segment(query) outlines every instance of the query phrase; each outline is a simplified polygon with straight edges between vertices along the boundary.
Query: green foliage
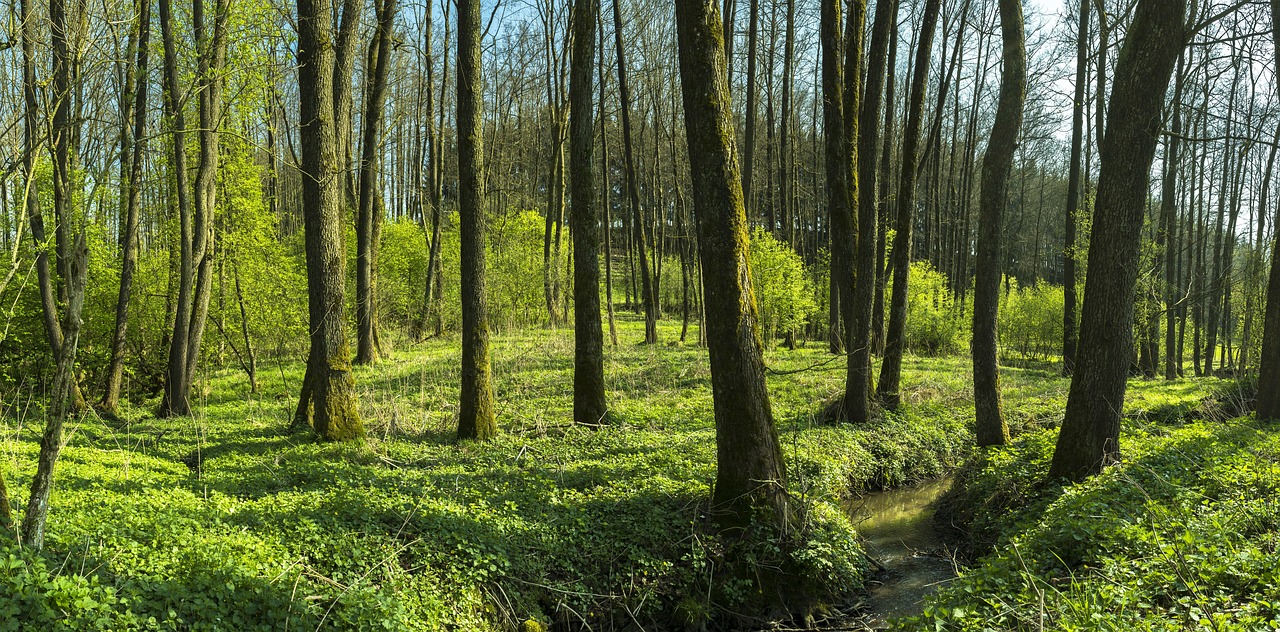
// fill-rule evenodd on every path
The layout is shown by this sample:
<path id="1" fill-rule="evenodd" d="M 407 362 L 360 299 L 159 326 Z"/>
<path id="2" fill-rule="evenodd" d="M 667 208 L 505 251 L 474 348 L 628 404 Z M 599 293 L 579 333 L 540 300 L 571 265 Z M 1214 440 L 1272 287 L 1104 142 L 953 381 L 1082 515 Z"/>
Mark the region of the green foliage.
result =
<path id="1" fill-rule="evenodd" d="M 762 229 L 756 229 L 750 237 L 750 263 L 753 287 L 759 312 L 762 335 L 766 343 L 779 335 L 795 332 L 804 325 L 817 309 L 812 281 L 799 255 L 789 246 Z"/>
<path id="2" fill-rule="evenodd" d="M 960 316 L 959 306 L 949 288 L 950 283 L 945 274 L 938 271 L 927 261 L 918 261 L 910 265 L 908 287 L 908 310 L 905 333 L 905 348 L 915 353 L 926 355 L 941 355 L 955 353 L 967 346 L 968 329 Z M 886 292 L 886 302 L 892 291 L 892 280 Z"/>
<path id="3" fill-rule="evenodd" d="M 644 622 L 706 621 L 725 612 L 765 612 L 775 605 L 779 585 L 798 608 L 842 601 L 861 585 L 865 572 L 857 538 L 840 504 L 851 488 L 869 488 L 932 477 L 961 460 L 972 438 L 963 412 L 938 420 L 932 411 L 952 406 L 933 385 L 955 386 L 960 360 L 934 360 L 907 371 L 903 386 L 920 408 L 860 429 L 817 425 L 822 400 L 842 382 L 838 372 L 801 372 L 769 377 L 799 523 L 786 539 L 760 527 L 744 538 L 724 539 L 705 520 L 715 460 L 709 373 L 703 348 L 628 346 L 606 349 L 606 381 L 617 425 L 595 433 L 560 423 L 570 417 L 571 331 L 495 334 L 493 353 L 501 436 L 483 445 L 451 442 L 457 376 L 456 339 L 436 339 L 356 371 L 369 438 L 363 446 L 321 444 L 285 434 L 303 366 L 294 361 L 260 374 L 261 395 L 251 396 L 239 370 L 218 371 L 192 419 L 156 420 L 126 408 L 129 420 L 117 425 L 90 418 L 76 424 L 60 465 L 44 567 L 28 556 L 0 582 L 73 582 L 93 599 L 47 615 L 72 621 L 103 616 L 105 629 L 512 629 L 531 619 L 550 626 L 581 624 L 574 611 L 598 629 L 633 614 Z M 38 418 L 6 419 L 3 466 L 14 490 L 25 489 L 38 447 Z M 813 348 L 770 351 L 769 364 L 789 370 L 811 365 L 826 352 Z M 25 588 L 24 605 L 0 597 L 0 609 L 51 601 L 62 588 Z M 623 336 L 638 340 L 643 324 L 629 315 L 619 320 Z"/>
<path id="4" fill-rule="evenodd" d="M 1001 348 L 1005 354 L 1016 353 L 1020 359 L 1043 361 L 1060 353 L 1063 337 L 1064 315 L 1064 293 L 1062 287 L 1041 281 L 1032 286 L 1022 287 L 1015 280 L 1005 279 L 1010 291 L 1001 293 L 998 331 Z"/>
<path id="5" fill-rule="evenodd" d="M 921 617 L 899 624 L 904 629 L 988 630 L 1093 629 L 1122 630 L 1176 630 L 1198 628 L 1225 630 L 1272 630 L 1280 613 L 1280 574 L 1275 563 L 1276 544 L 1280 542 L 1280 510 L 1274 500 L 1280 481 L 1275 464 L 1280 458 L 1280 434 L 1273 429 L 1237 422 L 1195 422 L 1180 426 L 1130 426 L 1125 435 L 1126 463 L 1066 489 L 1041 483 L 1051 458 L 1055 434 L 1052 429 L 1028 435 L 1012 446 L 988 451 L 964 480 L 966 498 L 977 504 L 970 519 L 971 531 L 996 550 L 934 598 Z"/>

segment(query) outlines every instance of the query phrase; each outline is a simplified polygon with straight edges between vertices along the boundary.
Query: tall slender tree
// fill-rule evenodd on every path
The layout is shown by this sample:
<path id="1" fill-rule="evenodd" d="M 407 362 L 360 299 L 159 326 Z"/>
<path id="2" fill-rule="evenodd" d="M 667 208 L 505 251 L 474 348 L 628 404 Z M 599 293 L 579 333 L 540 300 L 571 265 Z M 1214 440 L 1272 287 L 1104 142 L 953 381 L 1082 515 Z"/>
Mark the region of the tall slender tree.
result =
<path id="1" fill-rule="evenodd" d="M 1094 474 L 1120 458 L 1120 422 L 1133 346 L 1134 291 L 1138 273 L 1141 237 L 1150 170 L 1158 137 L 1161 111 L 1170 77 L 1187 38 L 1185 0 L 1140 0 L 1116 66 L 1109 106 L 1109 120 L 1101 153 L 1101 167 L 1089 253 L 1090 273 L 1086 280 L 1078 355 L 1064 418 L 1049 474 L 1051 479 L 1065 478 L 1077 481 Z"/>
<path id="2" fill-rule="evenodd" d="M 907 290 L 911 253 L 911 239 L 914 213 L 920 137 L 932 46 L 940 10 L 940 0 L 926 0 L 916 54 L 909 98 L 908 113 L 903 139 L 900 182 L 897 203 L 897 218 L 891 256 L 893 277 L 886 342 L 877 394 L 884 405 L 891 410 L 896 409 L 900 401 L 900 386 L 901 366 L 905 340 L 905 324 L 907 313 Z"/>
<path id="3" fill-rule="evenodd" d="M 380 156 L 383 118 L 385 111 L 387 81 L 390 69 L 394 22 L 396 14 L 396 0 L 383 0 L 376 10 L 377 23 L 367 58 L 366 92 L 358 186 L 357 229 L 357 276 L 356 285 L 357 341 L 356 364 L 371 364 L 377 360 L 379 351 L 376 338 L 377 252 L 383 214 L 381 188 L 379 184 L 382 174 Z"/>
<path id="4" fill-rule="evenodd" d="M 1021 0 L 999 0 L 999 9 L 1003 52 L 1001 85 L 997 110 L 983 162 L 973 314 L 973 363 L 977 442 L 979 446 L 1001 445 L 1009 442 L 1009 431 L 1002 412 L 997 347 L 997 321 L 1000 296 L 1002 227 L 1009 175 L 1022 124 L 1027 79 L 1026 72 L 1027 58 Z"/>
<path id="5" fill-rule="evenodd" d="M 597 16 L 599 11 L 599 0 L 575 0 L 573 5 L 569 95 L 570 106 L 571 236 L 573 241 L 575 336 L 574 391 L 574 421 L 582 425 L 599 425 L 607 415 L 603 377 L 603 338 L 600 314 L 599 277 L 600 226 L 593 161 L 595 113 L 592 100 L 593 92 L 592 79 Z"/>
<path id="6" fill-rule="evenodd" d="M 120 238 L 121 256 L 120 284 L 116 307 L 116 320 L 106 384 L 100 405 L 105 414 L 114 414 L 118 404 L 123 378 L 130 301 L 134 274 L 138 260 L 139 215 L 141 202 L 143 164 L 145 159 L 148 91 L 149 86 L 148 71 L 151 0 L 140 0 L 136 2 L 137 22 L 130 47 L 135 57 L 127 71 L 126 86 L 122 96 L 123 121 L 121 135 L 122 195 L 125 218 Z"/>
<path id="7" fill-rule="evenodd" d="M 851 423 L 864 423 L 870 420 L 872 385 L 871 356 L 871 324 L 876 278 L 876 245 L 878 208 L 877 163 L 881 139 L 879 125 L 888 54 L 889 40 L 892 36 L 895 3 L 883 2 L 877 4 L 868 55 L 865 96 L 857 113 L 859 123 L 857 128 L 858 226 L 852 301 L 855 321 L 847 334 L 849 353 L 844 400 L 844 412 Z"/>
<path id="8" fill-rule="evenodd" d="M 699 246 L 702 260 L 708 346 L 710 354 L 717 451 L 717 472 L 712 502 L 714 516 L 724 529 L 744 528 L 754 516 L 763 515 L 778 528 L 785 528 L 791 521 L 786 491 L 786 471 L 766 389 L 756 304 L 750 281 L 748 227 L 735 148 L 735 136 L 719 10 L 706 0 L 677 0 L 675 7 L 686 133 Z"/>
<path id="9" fill-rule="evenodd" d="M 1085 118 L 1084 113 L 1087 78 L 1089 29 L 1090 21 L 1089 0 L 1079 0 L 1079 13 L 1076 37 L 1076 63 L 1072 117 L 1072 131 L 1067 183 L 1063 259 L 1064 293 L 1064 319 L 1062 353 L 1064 374 L 1069 375 L 1074 371 L 1077 340 L 1076 256 L 1075 249 L 1077 217 L 1081 188 L 1081 174 Z"/>
<path id="10" fill-rule="evenodd" d="M 489 352 L 489 327 L 486 300 L 485 255 L 484 179 L 481 55 L 481 21 L 479 0 L 460 0 L 457 4 L 458 49 L 457 54 L 457 113 L 459 196 L 459 215 L 461 238 L 462 321 L 462 356 L 461 397 L 457 434 L 459 439 L 486 440 L 496 435 L 498 431 L 494 415 Z"/>

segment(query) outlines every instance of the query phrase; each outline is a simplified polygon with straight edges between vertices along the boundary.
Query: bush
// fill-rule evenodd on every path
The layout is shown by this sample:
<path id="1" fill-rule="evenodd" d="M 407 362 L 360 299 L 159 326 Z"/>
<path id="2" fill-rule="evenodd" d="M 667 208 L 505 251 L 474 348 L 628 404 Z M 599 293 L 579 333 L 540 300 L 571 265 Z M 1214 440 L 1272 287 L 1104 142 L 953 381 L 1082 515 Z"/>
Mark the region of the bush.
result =
<path id="1" fill-rule="evenodd" d="M 1041 281 L 1032 286 L 1022 287 L 1001 294 L 999 328 L 999 341 L 1004 353 L 1017 353 L 1021 359 L 1044 360 L 1060 351 L 1063 337 L 1064 313 L 1064 292 L 1062 287 Z"/>
<path id="2" fill-rule="evenodd" d="M 779 241 L 767 232 L 757 229 L 752 233 L 750 245 L 750 263 L 753 287 L 757 303 L 762 336 L 766 344 L 777 336 L 797 332 L 809 319 L 817 309 L 812 281 L 799 255 L 788 245 Z"/>
<path id="3" fill-rule="evenodd" d="M 949 279 L 925 260 L 911 263 L 909 274 L 908 295 L 908 311 L 905 334 L 905 348 L 915 353 L 925 355 L 941 355 L 955 353 L 965 346 L 965 337 L 968 332 L 953 295 L 949 288 Z M 886 291 L 886 302 L 892 294 L 892 281 Z"/>

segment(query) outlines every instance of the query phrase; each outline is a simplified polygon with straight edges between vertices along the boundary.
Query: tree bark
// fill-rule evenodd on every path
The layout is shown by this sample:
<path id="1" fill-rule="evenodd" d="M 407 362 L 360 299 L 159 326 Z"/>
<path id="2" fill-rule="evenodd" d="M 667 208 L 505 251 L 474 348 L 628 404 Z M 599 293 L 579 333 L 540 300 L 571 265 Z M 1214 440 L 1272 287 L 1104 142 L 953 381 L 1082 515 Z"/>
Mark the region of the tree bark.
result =
<path id="1" fill-rule="evenodd" d="M 149 36 L 150 32 L 150 0 L 138 0 L 137 5 L 137 27 L 131 47 L 137 56 L 129 71 L 128 88 L 122 102 L 127 102 L 131 95 L 134 101 L 126 106 L 131 109 L 132 121 L 126 120 L 120 159 L 123 173 L 122 196 L 125 200 L 125 218 L 121 240 L 121 276 L 116 308 L 116 319 L 105 391 L 99 406 L 105 414 L 114 415 L 118 405 L 123 376 L 124 359 L 132 284 L 138 258 L 139 211 L 141 199 L 141 180 L 146 147 Z"/>
<path id="2" fill-rule="evenodd" d="M 983 163 L 973 315 L 973 362 L 977 444 L 981 446 L 1002 445 L 1009 442 L 1009 430 L 1002 411 L 998 362 L 997 322 L 1000 296 L 1002 224 L 1009 174 L 1021 129 L 1027 81 L 1026 72 L 1027 59 L 1021 0 L 999 0 L 1003 55 L 1001 86 L 996 115 Z"/>
<path id="3" fill-rule="evenodd" d="M 877 392 L 879 398 L 887 409 L 896 410 L 900 401 L 900 381 L 902 357 L 905 343 L 905 323 L 907 312 L 907 288 L 910 264 L 912 226 L 914 219 L 915 193 L 919 154 L 918 150 L 931 51 L 940 9 L 940 0 L 926 0 L 910 91 L 908 116 L 904 132 L 896 230 L 892 252 L 893 284 L 885 349 Z"/>
<path id="4" fill-rule="evenodd" d="M 734 133 L 720 19 L 715 4 L 700 0 L 678 0 L 675 5 L 687 143 L 690 153 L 693 198 L 702 263 L 716 430 L 717 470 L 711 513 L 724 529 L 741 529 L 762 512 L 771 523 L 784 531 L 790 522 L 785 468 L 766 389 L 757 313 L 748 260 L 748 227 L 734 145 Z"/>
<path id="5" fill-rule="evenodd" d="M 600 314 L 599 277 L 600 232 L 593 161 L 595 114 L 592 101 L 592 75 L 594 59 L 595 32 L 599 0 L 575 0 L 573 7 L 573 29 L 569 93 L 570 104 L 571 236 L 573 242 L 575 335 L 574 392 L 573 416 L 576 423 L 591 426 L 599 425 L 607 420 L 603 375 L 603 338 Z"/>
<path id="6" fill-rule="evenodd" d="M 357 350 L 354 364 L 373 364 L 378 358 L 375 332 L 377 289 L 377 243 L 382 217 L 379 201 L 381 197 L 379 182 L 382 171 L 380 158 L 382 126 L 385 110 L 386 92 L 397 0 L 384 0 L 377 9 L 377 27 L 369 48 L 367 68 L 367 89 L 362 134 L 362 148 L 358 184 L 356 309 L 357 313 Z"/>
<path id="7" fill-rule="evenodd" d="M 1264 314 L 1264 328 L 1262 350 L 1259 359 L 1259 383 L 1256 416 L 1259 420 L 1280 420 L 1280 390 L 1273 386 L 1280 383 L 1280 206 L 1276 207 L 1276 218 L 1273 222 L 1274 238 Z M 1272 31 L 1277 63 L 1280 63 L 1280 0 L 1271 0 Z"/>
<path id="8" fill-rule="evenodd" d="M 1076 252 L 1076 229 L 1082 178 L 1081 169 L 1084 128 L 1084 114 L 1090 16 L 1089 0 L 1079 0 L 1079 14 L 1077 32 L 1077 61 L 1075 77 L 1075 92 L 1073 102 L 1071 148 L 1066 197 L 1066 211 L 1064 231 L 1063 271 L 1064 279 L 1064 335 L 1062 349 L 1064 375 L 1070 376 L 1074 370 L 1077 339 Z"/>
<path id="9" fill-rule="evenodd" d="M 1140 0 L 1118 61 L 1109 107 L 1110 120 L 1101 153 L 1102 162 L 1089 252 L 1090 272 L 1086 280 L 1078 355 L 1064 418 L 1049 474 L 1050 479 L 1082 480 L 1119 460 L 1120 422 L 1133 346 L 1134 290 L 1138 273 L 1139 251 L 1150 168 L 1154 157 L 1160 123 L 1160 112 L 1173 68 L 1187 38 L 1183 22 L 1186 11 L 1186 0 Z"/>
<path id="10" fill-rule="evenodd" d="M 462 356 L 461 397 L 457 435 L 459 439 L 487 440 L 498 433 L 494 416 L 489 353 L 489 333 L 485 280 L 485 236 L 482 119 L 483 96 L 481 72 L 481 21 L 479 0 L 459 0 L 458 6 L 457 97 L 457 118 L 459 177 L 459 212 L 461 240 L 462 324 Z"/>
<path id="11" fill-rule="evenodd" d="M 329 44 L 333 21 L 331 0 L 298 0 L 298 70 L 302 155 L 301 163 L 308 285 L 309 324 L 311 345 L 299 408 L 321 439 L 329 441 L 352 440 L 364 437 L 364 428 L 359 415 L 346 330 L 345 297 L 346 252 L 342 245 L 342 229 L 340 166 L 334 125 L 333 50 Z"/>
<path id="12" fill-rule="evenodd" d="M 851 299 L 854 315 L 853 323 L 847 335 L 849 353 L 844 400 L 844 410 L 847 420 L 858 425 L 871 420 L 872 371 L 871 366 L 871 325 L 876 277 L 876 251 L 878 204 L 877 162 L 881 139 L 879 129 L 882 95 L 885 82 L 889 40 L 892 36 L 895 6 L 888 2 L 877 4 L 868 56 L 865 96 L 858 112 L 857 144 L 858 202 L 858 228 L 853 292 Z"/>

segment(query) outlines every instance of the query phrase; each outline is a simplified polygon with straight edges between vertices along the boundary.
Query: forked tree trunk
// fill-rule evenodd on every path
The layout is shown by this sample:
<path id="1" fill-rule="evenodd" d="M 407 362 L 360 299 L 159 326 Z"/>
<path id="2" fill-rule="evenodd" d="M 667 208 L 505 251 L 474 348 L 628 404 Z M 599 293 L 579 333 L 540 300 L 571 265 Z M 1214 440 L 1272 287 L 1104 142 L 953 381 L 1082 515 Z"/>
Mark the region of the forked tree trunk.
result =
<path id="1" fill-rule="evenodd" d="M 1003 55 L 1001 85 L 996 116 L 983 162 L 973 315 L 973 362 L 977 444 L 981 446 L 1002 445 L 1009 442 L 1009 430 L 1002 411 L 998 362 L 997 322 L 1000 297 L 1002 225 L 1009 173 L 1021 128 L 1026 90 L 1026 52 L 1021 0 L 999 0 Z"/>
<path id="2" fill-rule="evenodd" d="M 357 311 L 357 343 L 356 364 L 371 364 L 379 359 L 375 337 L 377 288 L 377 239 L 382 218 L 379 179 L 382 171 L 379 156 L 381 149 L 381 128 L 385 109 L 387 78 L 389 74 L 394 22 L 396 11 L 396 0 L 385 0 L 377 10 L 377 27 L 368 53 L 366 106 L 363 118 L 363 134 L 358 186 L 356 307 Z"/>
<path id="3" fill-rule="evenodd" d="M 676 15 L 686 134 L 691 168 L 693 197 L 704 280 L 707 337 L 710 355 L 717 450 L 717 472 L 712 503 L 715 518 L 724 529 L 744 528 L 753 518 L 762 516 L 783 531 L 791 521 L 786 492 L 786 473 L 766 388 L 756 305 L 751 285 L 748 258 L 748 229 L 734 144 L 734 131 L 720 20 L 715 4 L 699 0 L 677 0 Z"/>
<path id="4" fill-rule="evenodd" d="M 364 430 L 358 411 L 346 332 L 345 295 L 346 253 L 342 243 L 341 187 L 333 113 L 333 49 L 326 44 L 332 30 L 332 0 L 298 0 L 298 70 L 302 155 L 303 208 L 305 228 L 310 340 L 311 346 L 297 416 L 311 425 L 322 440 L 349 440 L 362 438 Z"/>
<path id="5" fill-rule="evenodd" d="M 871 419 L 871 323 L 876 279 L 877 199 L 877 163 L 880 143 L 879 124 L 889 43 L 896 7 L 886 2 L 877 5 L 869 49 L 865 96 L 858 114 L 857 140 L 858 198 L 858 232 L 852 301 L 854 312 L 853 324 L 848 334 L 849 354 L 844 400 L 844 411 L 848 421 L 859 425 Z"/>
<path id="6" fill-rule="evenodd" d="M 1078 355 L 1064 418 L 1048 477 L 1080 481 L 1119 459 L 1120 422 L 1133 346 L 1134 291 L 1139 267 L 1140 246 L 1149 174 L 1158 137 L 1161 110 L 1173 67 L 1188 36 L 1183 22 L 1186 11 L 1186 0 L 1139 0 L 1126 42 L 1118 59 L 1109 108 L 1109 121 L 1101 153 L 1102 160 L 1089 253 L 1090 271 L 1086 281 Z"/>

